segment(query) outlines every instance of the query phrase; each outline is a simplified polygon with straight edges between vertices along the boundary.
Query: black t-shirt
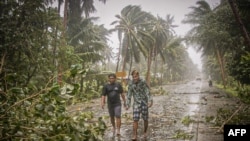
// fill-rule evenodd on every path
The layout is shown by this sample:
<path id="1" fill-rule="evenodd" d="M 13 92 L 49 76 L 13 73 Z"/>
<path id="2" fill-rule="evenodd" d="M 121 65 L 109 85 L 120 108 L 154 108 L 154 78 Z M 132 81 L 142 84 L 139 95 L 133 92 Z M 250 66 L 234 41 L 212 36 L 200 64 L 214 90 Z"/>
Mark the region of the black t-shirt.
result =
<path id="1" fill-rule="evenodd" d="M 120 95 L 121 93 L 122 95 L 123 90 L 122 85 L 116 82 L 112 84 L 108 84 L 104 85 L 102 93 L 103 96 L 107 96 L 108 100 L 107 100 L 109 105 L 121 104 Z"/>

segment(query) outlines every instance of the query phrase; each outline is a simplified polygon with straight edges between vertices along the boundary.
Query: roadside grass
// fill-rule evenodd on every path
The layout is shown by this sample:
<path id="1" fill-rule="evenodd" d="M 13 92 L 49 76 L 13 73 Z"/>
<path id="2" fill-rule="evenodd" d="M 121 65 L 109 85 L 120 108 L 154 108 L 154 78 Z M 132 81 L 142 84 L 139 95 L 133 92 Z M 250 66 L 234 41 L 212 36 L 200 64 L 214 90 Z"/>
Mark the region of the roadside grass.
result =
<path id="1" fill-rule="evenodd" d="M 189 124 L 195 121 L 191 119 L 189 115 L 187 117 L 186 115 L 183 119 L 182 117 L 181 123 L 186 126 L 187 126 L 191 125 Z"/>
<path id="2" fill-rule="evenodd" d="M 224 86 L 220 84 L 216 84 L 215 86 L 220 89 L 223 90 L 223 91 L 231 96 L 237 97 L 238 96 L 238 92 L 235 87 L 230 87 L 224 88 Z"/>
<path id="3" fill-rule="evenodd" d="M 214 120 L 216 118 L 213 116 L 205 116 L 205 121 L 208 123 Z"/>
<path id="4" fill-rule="evenodd" d="M 194 136 L 190 134 L 185 132 L 186 131 L 180 130 L 178 130 L 174 133 L 176 134 L 172 137 L 175 139 L 189 140 L 191 140 L 193 137 Z"/>
<path id="5" fill-rule="evenodd" d="M 234 105 L 236 106 L 229 105 L 222 108 L 219 108 L 217 111 L 217 116 L 214 118 L 216 119 L 215 122 L 216 125 L 220 125 L 226 121 L 228 119 L 227 124 L 250 124 L 250 110 L 249 97 L 248 95 L 244 95 L 244 93 L 248 93 L 249 91 L 246 89 L 242 91 L 234 87 L 230 87 L 224 88 L 223 85 L 217 84 L 215 86 L 227 94 L 228 97 L 233 97 L 237 99 L 238 103 L 238 104 L 242 104 L 244 105 L 243 108 L 239 109 L 235 115 L 235 111 L 239 108 L 239 105 Z M 206 120 L 208 121 L 211 119 L 209 118 Z"/>
<path id="6" fill-rule="evenodd" d="M 162 88 L 164 87 L 158 86 L 160 87 L 153 87 L 150 91 L 150 93 L 154 96 L 167 95 L 170 93 Z"/>

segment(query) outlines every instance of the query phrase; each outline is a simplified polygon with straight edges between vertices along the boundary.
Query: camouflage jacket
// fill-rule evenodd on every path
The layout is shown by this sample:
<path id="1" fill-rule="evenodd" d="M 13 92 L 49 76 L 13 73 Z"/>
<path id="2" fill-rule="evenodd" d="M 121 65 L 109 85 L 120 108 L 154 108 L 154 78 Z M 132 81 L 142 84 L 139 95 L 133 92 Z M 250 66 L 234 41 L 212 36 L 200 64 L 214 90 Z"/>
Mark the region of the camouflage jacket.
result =
<path id="1" fill-rule="evenodd" d="M 150 94 L 149 88 L 147 84 L 144 80 L 140 79 L 138 79 L 140 80 L 136 83 L 132 81 L 129 83 L 128 87 L 127 98 L 126 103 L 127 101 L 127 106 L 130 107 L 131 105 L 131 101 L 132 95 L 134 100 L 133 106 L 136 107 L 140 105 L 141 103 L 142 102 L 147 105 L 149 101 L 152 101 L 153 100 Z"/>

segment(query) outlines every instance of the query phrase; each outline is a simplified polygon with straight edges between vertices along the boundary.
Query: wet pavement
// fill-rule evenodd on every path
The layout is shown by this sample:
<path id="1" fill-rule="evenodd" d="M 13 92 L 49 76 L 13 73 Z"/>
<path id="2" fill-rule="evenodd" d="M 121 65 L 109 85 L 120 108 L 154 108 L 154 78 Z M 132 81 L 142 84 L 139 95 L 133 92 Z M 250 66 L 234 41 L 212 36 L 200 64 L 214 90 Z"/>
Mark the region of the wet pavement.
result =
<path id="1" fill-rule="evenodd" d="M 152 92 L 153 96 L 154 104 L 149 110 L 149 120 L 148 135 L 147 139 L 143 139 L 143 120 L 139 121 L 138 137 L 137 141 L 145 141 L 143 140 L 152 141 L 223 141 L 223 132 L 218 132 L 219 126 L 215 126 L 214 122 L 216 118 L 217 110 L 220 108 L 227 106 L 233 106 L 237 105 L 235 100 L 233 100 L 217 89 L 213 87 L 208 87 L 207 81 L 195 80 L 180 84 L 166 85 L 162 86 L 162 89 L 166 92 L 162 95 L 157 95 L 157 93 Z M 122 110 L 122 119 L 121 136 L 113 135 L 110 120 L 109 122 L 107 107 L 103 111 L 100 106 L 100 99 L 96 99 L 88 103 L 75 105 L 74 107 L 68 108 L 72 111 L 93 111 L 96 118 L 103 116 L 108 127 L 105 133 L 104 141 L 130 141 L 132 137 L 132 128 L 133 124 L 132 117 L 132 108 L 126 111 L 124 107 Z"/>

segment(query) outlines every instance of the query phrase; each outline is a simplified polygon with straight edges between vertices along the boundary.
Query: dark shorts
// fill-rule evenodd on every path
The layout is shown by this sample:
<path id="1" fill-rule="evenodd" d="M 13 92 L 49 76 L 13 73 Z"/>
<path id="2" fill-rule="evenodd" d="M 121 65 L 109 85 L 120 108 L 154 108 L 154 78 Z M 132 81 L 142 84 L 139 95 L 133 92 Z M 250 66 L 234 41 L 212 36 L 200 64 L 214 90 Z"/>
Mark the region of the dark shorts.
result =
<path id="1" fill-rule="evenodd" d="M 121 104 L 119 105 L 109 105 L 108 108 L 109 113 L 110 117 L 115 117 L 120 118 L 121 116 Z"/>
<path id="2" fill-rule="evenodd" d="M 140 114 L 143 120 L 148 120 L 148 106 L 142 102 L 141 103 L 138 107 L 134 106 L 133 109 L 133 120 L 135 121 L 139 121 L 140 117 Z"/>

